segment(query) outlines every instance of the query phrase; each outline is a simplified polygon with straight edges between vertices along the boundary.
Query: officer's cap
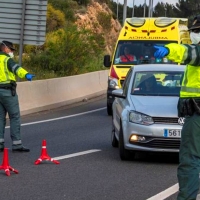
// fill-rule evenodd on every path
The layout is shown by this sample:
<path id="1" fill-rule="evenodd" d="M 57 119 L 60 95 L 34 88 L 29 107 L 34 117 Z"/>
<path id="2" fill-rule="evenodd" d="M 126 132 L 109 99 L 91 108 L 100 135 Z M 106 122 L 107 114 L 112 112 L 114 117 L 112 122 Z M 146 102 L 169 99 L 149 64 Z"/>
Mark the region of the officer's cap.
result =
<path id="1" fill-rule="evenodd" d="M 200 15 L 196 16 L 193 20 L 192 26 L 187 30 L 191 30 L 190 31 L 197 29 L 200 29 Z"/>
<path id="2" fill-rule="evenodd" d="M 6 46 L 13 51 L 17 50 L 15 49 L 13 43 L 8 41 L 4 41 L 6 40 L 2 41 L 2 44 Z"/>

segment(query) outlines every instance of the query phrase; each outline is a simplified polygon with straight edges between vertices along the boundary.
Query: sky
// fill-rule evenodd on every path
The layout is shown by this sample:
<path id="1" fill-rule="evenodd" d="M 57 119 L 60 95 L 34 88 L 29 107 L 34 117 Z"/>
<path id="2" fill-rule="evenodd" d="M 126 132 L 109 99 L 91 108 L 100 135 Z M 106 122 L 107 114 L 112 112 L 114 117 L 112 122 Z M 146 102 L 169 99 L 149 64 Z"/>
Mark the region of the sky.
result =
<path id="1" fill-rule="evenodd" d="M 127 4 L 130 8 L 131 7 L 133 6 L 133 1 L 134 1 L 134 3 L 137 7 L 138 6 L 142 4 L 144 4 L 145 0 L 132 0 L 127 0 Z M 153 0 L 153 6 L 154 6 L 159 2 L 167 3 L 172 4 L 176 5 L 174 4 L 178 3 L 178 0 Z M 116 2 L 118 1 L 121 5 L 122 4 L 124 3 L 124 0 L 112 0 Z M 146 0 L 146 4 L 149 5 L 149 0 Z"/>

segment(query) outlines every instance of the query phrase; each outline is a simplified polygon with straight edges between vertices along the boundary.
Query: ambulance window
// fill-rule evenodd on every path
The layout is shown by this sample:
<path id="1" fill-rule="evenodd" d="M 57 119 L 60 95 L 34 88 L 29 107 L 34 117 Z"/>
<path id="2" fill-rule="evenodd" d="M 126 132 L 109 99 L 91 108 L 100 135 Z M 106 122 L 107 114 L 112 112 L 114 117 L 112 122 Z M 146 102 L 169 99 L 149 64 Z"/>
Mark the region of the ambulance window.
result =
<path id="1" fill-rule="evenodd" d="M 128 67 L 126 65 L 130 65 L 149 63 L 155 63 L 153 64 L 162 63 L 173 63 L 173 62 L 166 59 L 167 58 L 161 59 L 155 59 L 154 56 L 155 50 L 154 45 L 161 46 L 163 46 L 169 43 L 177 43 L 177 41 L 168 41 L 148 40 L 134 40 L 130 41 L 122 40 L 120 42 L 119 40 L 116 48 L 114 57 L 113 64 L 117 65 L 121 68 L 122 68 L 124 64 L 124 67 Z M 128 52 L 128 57 L 127 54 L 126 56 L 124 50 L 126 49 Z"/>
<path id="2" fill-rule="evenodd" d="M 137 56 L 136 58 L 135 53 L 136 47 L 135 49 L 134 45 L 132 41 L 119 41 L 119 42 L 116 49 L 115 53 L 114 64 L 136 64 L 137 60 Z"/>

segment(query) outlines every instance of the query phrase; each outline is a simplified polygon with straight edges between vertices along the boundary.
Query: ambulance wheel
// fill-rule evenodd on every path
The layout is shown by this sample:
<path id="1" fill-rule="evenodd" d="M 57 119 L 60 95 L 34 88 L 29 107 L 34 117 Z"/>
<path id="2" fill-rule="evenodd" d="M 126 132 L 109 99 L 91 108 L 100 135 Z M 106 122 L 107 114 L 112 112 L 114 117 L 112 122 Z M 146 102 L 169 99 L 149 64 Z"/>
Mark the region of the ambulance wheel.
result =
<path id="1" fill-rule="evenodd" d="M 129 150 L 125 149 L 124 142 L 124 137 L 122 127 L 122 123 L 120 126 L 119 141 L 119 154 L 122 161 L 126 161 L 134 159 L 135 155 L 135 152 L 133 152 Z"/>
<path id="2" fill-rule="evenodd" d="M 112 114 L 112 104 L 107 103 L 107 114 L 111 116 Z"/>

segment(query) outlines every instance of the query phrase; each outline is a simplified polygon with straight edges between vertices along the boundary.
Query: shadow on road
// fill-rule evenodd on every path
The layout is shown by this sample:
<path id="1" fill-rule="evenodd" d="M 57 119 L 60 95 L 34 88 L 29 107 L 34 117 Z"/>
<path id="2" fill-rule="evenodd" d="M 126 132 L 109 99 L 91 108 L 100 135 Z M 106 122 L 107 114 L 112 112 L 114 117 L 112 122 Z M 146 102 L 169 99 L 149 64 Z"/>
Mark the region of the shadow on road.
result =
<path id="1" fill-rule="evenodd" d="M 141 162 L 154 163 L 161 163 L 178 164 L 179 162 L 179 154 L 177 153 L 162 153 L 152 152 L 154 153 L 150 152 L 137 152 L 135 156 L 132 159 L 132 160 Z"/>

